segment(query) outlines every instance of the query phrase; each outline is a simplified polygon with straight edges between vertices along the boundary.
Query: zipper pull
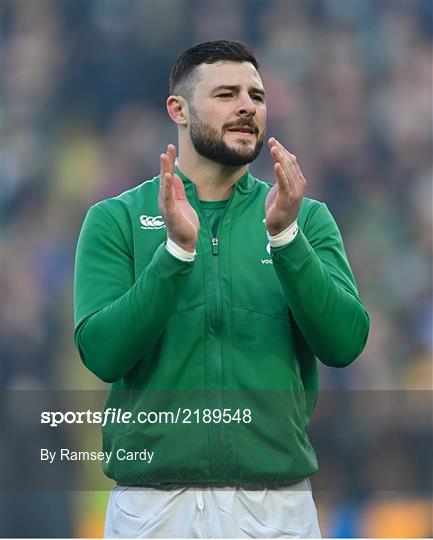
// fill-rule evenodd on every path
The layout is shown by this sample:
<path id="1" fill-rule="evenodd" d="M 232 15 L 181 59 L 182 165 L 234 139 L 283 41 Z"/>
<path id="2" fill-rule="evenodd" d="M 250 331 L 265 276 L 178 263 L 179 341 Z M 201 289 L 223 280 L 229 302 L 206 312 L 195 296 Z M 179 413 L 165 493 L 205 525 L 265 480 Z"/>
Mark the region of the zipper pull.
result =
<path id="1" fill-rule="evenodd" d="M 212 238 L 212 251 L 213 255 L 218 255 L 218 238 Z"/>

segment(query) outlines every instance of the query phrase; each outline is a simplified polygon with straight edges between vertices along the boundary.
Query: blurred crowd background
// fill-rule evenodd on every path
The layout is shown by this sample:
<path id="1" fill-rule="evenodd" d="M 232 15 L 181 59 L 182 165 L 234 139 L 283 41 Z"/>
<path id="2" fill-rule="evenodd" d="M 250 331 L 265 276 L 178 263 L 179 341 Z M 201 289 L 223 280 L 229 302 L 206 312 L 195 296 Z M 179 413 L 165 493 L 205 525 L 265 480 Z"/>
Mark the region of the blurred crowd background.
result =
<path id="1" fill-rule="evenodd" d="M 87 207 L 103 198 L 114 196 L 158 174 L 160 154 L 169 142 L 176 143 L 176 131 L 165 113 L 169 69 L 181 50 L 205 39 L 241 39 L 253 48 L 261 64 L 268 100 L 268 133 L 278 137 L 297 158 L 309 183 L 307 196 L 325 201 L 339 224 L 357 283 L 373 322 L 366 352 L 350 367 L 343 370 L 321 367 L 321 395 L 311 433 L 319 457 L 316 498 L 325 536 L 432 536 L 431 496 L 432 284 L 432 8 L 431 0 L 316 0 L 312 1 L 82 0 L 11 0 L 2 2 L 1 91 L 2 142 L 1 171 L 2 267 L 1 304 L 1 389 L 88 389 L 105 388 L 83 368 L 73 345 L 72 290 L 75 245 Z M 3 520 L 6 536 L 94 536 L 101 535 L 107 491 L 46 494 L 17 493 L 3 497 Z M 410 489 L 381 490 L 380 468 L 384 463 L 391 464 L 391 475 L 406 475 Z M 255 176 L 273 182 L 272 164 L 266 150 L 250 168 Z M 340 478 L 339 490 L 326 491 L 329 478 Z M 346 407 L 344 396 L 359 396 Z M 368 459 L 362 454 L 368 440 Z M 389 403 L 404 404 L 399 411 Z"/>

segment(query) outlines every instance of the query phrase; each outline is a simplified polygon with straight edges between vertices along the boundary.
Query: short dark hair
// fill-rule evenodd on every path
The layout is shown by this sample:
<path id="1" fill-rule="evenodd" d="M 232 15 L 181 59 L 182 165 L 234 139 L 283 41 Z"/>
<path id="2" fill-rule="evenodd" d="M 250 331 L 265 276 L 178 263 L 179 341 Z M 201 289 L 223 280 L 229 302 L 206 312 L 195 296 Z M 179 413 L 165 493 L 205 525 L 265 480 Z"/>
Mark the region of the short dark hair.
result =
<path id="1" fill-rule="evenodd" d="M 258 71 L 259 65 L 255 56 L 251 49 L 245 44 L 239 41 L 221 40 L 214 40 L 200 43 L 187 49 L 178 56 L 171 70 L 170 77 L 170 93 L 189 94 L 189 85 L 183 85 L 196 67 L 204 63 L 211 64 L 219 61 L 244 62 L 250 62 Z M 185 94 L 184 97 L 190 97 Z"/>

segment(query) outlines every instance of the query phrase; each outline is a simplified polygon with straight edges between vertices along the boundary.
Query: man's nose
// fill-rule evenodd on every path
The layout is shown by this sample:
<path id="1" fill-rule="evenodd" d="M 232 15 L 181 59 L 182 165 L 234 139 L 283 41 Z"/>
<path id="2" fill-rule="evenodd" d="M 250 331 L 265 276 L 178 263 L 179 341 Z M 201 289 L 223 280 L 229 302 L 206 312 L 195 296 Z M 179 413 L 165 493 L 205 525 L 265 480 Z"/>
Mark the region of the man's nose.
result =
<path id="1" fill-rule="evenodd" d="M 240 100 L 238 108 L 238 114 L 242 116 L 254 116 L 256 112 L 256 106 L 254 102 L 251 98 L 249 94 L 243 94 L 245 95 L 240 95 Z"/>

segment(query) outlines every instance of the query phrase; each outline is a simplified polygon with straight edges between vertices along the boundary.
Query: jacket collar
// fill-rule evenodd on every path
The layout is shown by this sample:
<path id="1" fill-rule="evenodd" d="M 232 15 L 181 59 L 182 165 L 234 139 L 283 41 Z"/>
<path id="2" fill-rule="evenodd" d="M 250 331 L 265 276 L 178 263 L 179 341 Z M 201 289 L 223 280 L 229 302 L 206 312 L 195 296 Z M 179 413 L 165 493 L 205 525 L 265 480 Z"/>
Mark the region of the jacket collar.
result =
<path id="1" fill-rule="evenodd" d="M 237 191 L 242 194 L 246 194 L 251 192 L 254 190 L 256 181 L 254 177 L 248 171 L 236 181 L 235 186 Z M 179 176 L 183 182 L 186 189 L 190 188 L 193 183 L 194 182 L 190 179 L 175 165 L 175 171 Z"/>

